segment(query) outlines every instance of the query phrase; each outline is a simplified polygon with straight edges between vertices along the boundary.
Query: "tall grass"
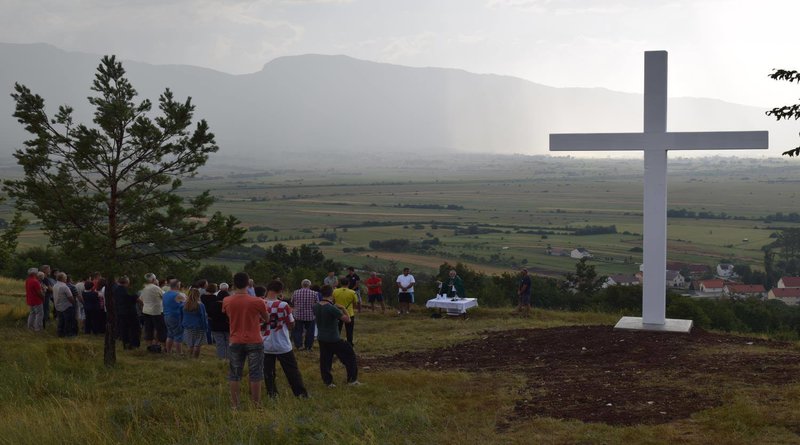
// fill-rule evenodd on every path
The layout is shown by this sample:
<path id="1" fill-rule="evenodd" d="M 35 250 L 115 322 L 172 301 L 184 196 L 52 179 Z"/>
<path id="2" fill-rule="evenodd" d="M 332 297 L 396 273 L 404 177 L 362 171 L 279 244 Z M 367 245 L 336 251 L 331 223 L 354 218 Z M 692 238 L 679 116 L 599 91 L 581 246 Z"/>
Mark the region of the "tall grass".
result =
<path id="1" fill-rule="evenodd" d="M 278 371 L 279 399 L 265 400 L 259 408 L 244 402 L 242 411 L 229 410 L 226 362 L 214 359 L 212 347 L 205 346 L 199 360 L 120 350 L 115 369 L 102 367 L 102 338 L 82 335 L 74 339 L 57 339 L 51 325 L 46 333 L 28 333 L 21 320 L 5 320 L 0 328 L 0 444 L 85 444 L 393 444 L 670 443 L 790 443 L 797 438 L 792 431 L 800 422 L 800 385 L 793 381 L 770 389 L 727 388 L 733 394 L 724 406 L 697 414 L 693 418 L 664 425 L 621 427 L 542 418 L 508 422 L 527 379 L 523 373 L 476 373 L 388 369 L 381 370 L 361 369 L 362 387 L 343 386 L 344 371 L 338 363 L 333 369 L 338 388 L 325 388 L 319 376 L 317 353 L 298 352 L 298 363 L 311 396 L 307 401 L 292 397 L 282 373 Z M 356 350 L 363 356 L 390 355 L 400 351 L 436 347 L 476 337 L 486 330 L 547 327 L 569 324 L 611 324 L 617 317 L 608 314 L 538 311 L 530 318 L 511 317 L 508 310 L 478 309 L 467 319 L 430 319 L 424 311 L 405 316 L 362 314 L 356 318 Z M 241 400 L 248 400 L 243 387 Z"/>

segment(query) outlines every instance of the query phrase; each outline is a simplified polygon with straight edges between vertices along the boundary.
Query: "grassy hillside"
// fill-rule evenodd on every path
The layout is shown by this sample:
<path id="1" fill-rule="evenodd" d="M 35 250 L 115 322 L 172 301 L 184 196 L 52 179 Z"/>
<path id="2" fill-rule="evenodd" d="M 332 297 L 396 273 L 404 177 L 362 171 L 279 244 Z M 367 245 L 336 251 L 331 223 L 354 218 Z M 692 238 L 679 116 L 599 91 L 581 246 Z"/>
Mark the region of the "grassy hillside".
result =
<path id="1" fill-rule="evenodd" d="M 298 359 L 311 399 L 294 400 L 279 370 L 279 399 L 233 413 L 228 406 L 225 362 L 213 358 L 211 345 L 205 347 L 199 360 L 118 350 L 118 366 L 110 370 L 102 367 L 102 339 L 83 335 L 71 340 L 57 339 L 52 331 L 37 335 L 24 329 L 25 307 L 19 295 L 21 282 L 0 283 L 0 371 L 0 443 L 19 444 L 63 443 L 124 444 L 180 443 L 193 444 L 242 443 L 410 444 L 605 443 L 798 443 L 800 384 L 792 365 L 781 364 L 794 374 L 788 381 L 736 380 L 715 377 L 712 370 L 676 367 L 709 375 L 688 384 L 698 397 L 718 397 L 720 404 L 665 423 L 649 421 L 628 426 L 570 420 L 519 410 L 538 398 L 549 398 L 545 388 L 531 393 L 524 366 L 545 366 L 539 371 L 557 373 L 570 367 L 507 352 L 511 364 L 491 371 L 458 367 L 398 365 L 404 354 L 449 357 L 463 342 L 478 342 L 507 331 L 516 337 L 512 329 L 543 328 L 576 325 L 612 325 L 617 315 L 538 311 L 530 318 L 517 318 L 502 310 L 477 309 L 467 320 L 432 319 L 422 310 L 402 318 L 391 315 L 363 314 L 356 324 L 356 349 L 362 359 L 361 387 L 324 388 L 319 375 L 317 353 L 298 353 Z M 733 338 L 732 345 L 694 347 L 678 346 L 677 354 L 711 358 L 718 368 L 732 368 L 725 360 L 741 356 L 746 343 Z M 580 380 L 596 386 L 619 385 L 618 396 L 626 398 L 627 377 L 607 374 L 602 384 L 591 368 L 575 365 Z M 664 374 L 652 369 L 642 388 L 657 394 L 676 382 L 686 385 L 680 374 Z M 794 346 L 757 342 L 747 354 L 775 354 L 796 360 L 800 356 Z M 580 356 L 582 343 L 575 343 L 558 352 L 565 358 Z M 333 371 L 338 384 L 344 380 L 344 370 L 337 363 Z M 765 370 L 778 366 L 758 356 Z M 631 355 L 630 369 L 645 359 Z M 620 361 L 600 355 L 597 363 Z M 554 407 L 569 405 L 566 399 Z"/>

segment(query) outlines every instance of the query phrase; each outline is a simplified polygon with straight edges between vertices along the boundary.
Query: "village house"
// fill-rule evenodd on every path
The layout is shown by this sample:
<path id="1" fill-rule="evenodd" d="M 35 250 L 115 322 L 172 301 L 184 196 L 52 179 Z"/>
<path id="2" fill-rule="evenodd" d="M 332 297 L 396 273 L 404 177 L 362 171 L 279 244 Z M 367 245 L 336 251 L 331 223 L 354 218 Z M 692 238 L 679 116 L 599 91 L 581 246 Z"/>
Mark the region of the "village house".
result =
<path id="1" fill-rule="evenodd" d="M 641 284 L 639 280 L 635 275 L 627 274 L 616 274 L 608 277 L 601 287 L 606 288 L 612 286 L 628 286 L 637 285 Z"/>
<path id="2" fill-rule="evenodd" d="M 665 273 L 665 284 L 667 288 L 684 288 L 687 286 L 685 278 L 678 271 L 674 270 L 666 270 Z M 635 278 L 639 279 L 639 284 L 643 283 L 643 265 L 640 265 L 640 271 L 635 274 Z"/>
<path id="3" fill-rule="evenodd" d="M 580 247 L 579 248 L 573 249 L 570 254 L 571 257 L 577 259 L 588 258 L 592 258 L 592 255 L 587 249 Z"/>
<path id="4" fill-rule="evenodd" d="M 711 269 L 709 266 L 700 264 L 691 264 L 687 266 L 690 276 L 693 280 L 702 278 L 702 277 L 711 273 Z"/>
<path id="5" fill-rule="evenodd" d="M 777 286 L 779 288 L 800 288 L 800 277 L 783 277 L 778 281 Z"/>
<path id="6" fill-rule="evenodd" d="M 766 294 L 766 290 L 762 284 L 752 284 L 726 283 L 723 289 L 723 294 L 732 298 L 744 298 L 755 297 L 761 299 L 763 299 Z"/>
<path id="7" fill-rule="evenodd" d="M 734 268 L 733 264 L 725 263 L 719 263 L 716 268 L 716 274 L 719 278 L 726 279 L 732 278 L 735 274 L 734 272 Z"/>
<path id="8" fill-rule="evenodd" d="M 705 296 L 721 296 L 725 285 L 724 281 L 720 279 L 712 279 L 708 280 L 704 280 L 700 281 L 696 288 L 698 290 Z"/>
<path id="9" fill-rule="evenodd" d="M 788 305 L 796 305 L 800 304 L 800 288 L 777 288 L 777 287 L 770 290 L 768 294 L 767 298 L 771 300 L 774 299 L 782 301 Z"/>
<path id="10" fill-rule="evenodd" d="M 686 287 L 686 283 L 685 278 L 681 275 L 679 271 L 667 270 L 666 273 L 666 286 L 670 288 L 682 288 Z"/>

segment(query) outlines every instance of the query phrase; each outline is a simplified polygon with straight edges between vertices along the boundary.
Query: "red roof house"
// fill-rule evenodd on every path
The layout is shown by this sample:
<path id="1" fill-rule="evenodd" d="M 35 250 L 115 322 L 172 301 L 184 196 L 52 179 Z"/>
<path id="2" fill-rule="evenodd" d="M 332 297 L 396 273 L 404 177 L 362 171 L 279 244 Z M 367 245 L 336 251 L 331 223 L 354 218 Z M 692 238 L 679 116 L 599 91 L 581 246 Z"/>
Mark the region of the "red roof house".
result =
<path id="1" fill-rule="evenodd" d="M 783 277 L 778 281 L 777 286 L 779 288 L 800 288 L 800 277 Z"/>
<path id="2" fill-rule="evenodd" d="M 699 289 L 701 292 L 708 293 L 722 293 L 725 285 L 724 281 L 720 279 L 712 279 L 708 280 L 704 280 L 700 282 Z"/>
<path id="3" fill-rule="evenodd" d="M 768 299 L 775 299 L 780 300 L 789 305 L 798 305 L 800 302 L 800 288 L 776 288 L 771 289 L 768 295 Z"/>
<path id="4" fill-rule="evenodd" d="M 750 284 L 730 283 L 725 285 L 723 292 L 724 293 L 730 296 L 735 296 L 750 297 L 748 296 L 762 297 L 766 294 L 766 290 L 762 284 Z"/>

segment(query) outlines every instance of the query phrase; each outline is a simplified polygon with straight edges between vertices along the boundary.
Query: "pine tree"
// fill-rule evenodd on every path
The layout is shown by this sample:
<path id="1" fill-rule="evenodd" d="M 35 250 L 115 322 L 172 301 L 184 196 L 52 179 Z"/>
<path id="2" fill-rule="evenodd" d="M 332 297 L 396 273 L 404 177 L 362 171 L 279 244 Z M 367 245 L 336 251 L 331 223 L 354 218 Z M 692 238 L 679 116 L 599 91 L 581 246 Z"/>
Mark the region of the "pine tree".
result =
<path id="1" fill-rule="evenodd" d="M 195 107 L 188 97 L 183 103 L 176 100 L 168 88 L 159 97 L 157 114 L 148 99 L 136 103 L 137 92 L 125 76 L 125 70 L 114 56 L 104 56 L 98 66 L 91 89 L 95 93 L 87 99 L 94 108 L 93 126 L 73 122 L 73 108 L 61 105 L 51 119 L 47 114 L 44 99 L 17 82 L 12 96 L 16 104 L 14 116 L 32 136 L 14 155 L 25 173 L 24 178 L 4 181 L 4 188 L 16 201 L 18 208 L 29 212 L 40 219 L 51 243 L 79 261 L 86 271 L 99 269 L 109 281 L 123 272 L 139 271 L 160 266 L 167 262 L 185 262 L 209 255 L 241 242 L 245 230 L 238 227 L 238 219 L 217 212 L 207 215 L 214 199 L 207 190 L 189 199 L 179 192 L 183 178 L 192 177 L 218 148 L 205 120 L 200 120 L 191 129 Z M 109 367 L 115 363 L 114 316 L 109 312 L 104 360 Z M 114 311 L 110 284 L 106 289 L 107 310 Z"/>

